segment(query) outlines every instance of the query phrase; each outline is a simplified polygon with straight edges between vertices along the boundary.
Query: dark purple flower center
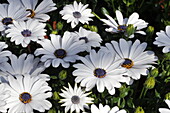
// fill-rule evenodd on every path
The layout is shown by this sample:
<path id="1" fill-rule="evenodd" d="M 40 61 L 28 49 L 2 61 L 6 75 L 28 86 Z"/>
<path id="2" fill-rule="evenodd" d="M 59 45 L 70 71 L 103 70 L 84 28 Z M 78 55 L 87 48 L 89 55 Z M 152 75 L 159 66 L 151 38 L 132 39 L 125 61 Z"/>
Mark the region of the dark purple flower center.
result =
<path id="1" fill-rule="evenodd" d="M 132 60 L 127 58 L 125 58 L 125 60 L 121 66 L 126 68 L 129 69 L 134 65 Z"/>
<path id="2" fill-rule="evenodd" d="M 28 37 L 31 36 L 31 31 L 27 29 L 25 31 L 24 29 L 21 33 L 24 37 Z"/>
<path id="3" fill-rule="evenodd" d="M 13 23 L 13 19 L 10 17 L 6 17 L 2 19 L 2 23 L 5 25 L 8 25 Z"/>
<path id="4" fill-rule="evenodd" d="M 71 100 L 73 104 L 79 104 L 80 102 L 80 98 L 78 96 L 74 95 L 75 96 L 72 96 Z"/>
<path id="5" fill-rule="evenodd" d="M 54 53 L 54 55 L 58 58 L 59 58 L 63 59 L 66 55 L 67 54 L 65 50 L 63 49 L 57 49 Z"/>
<path id="6" fill-rule="evenodd" d="M 99 77 L 97 78 L 102 78 L 106 76 L 106 71 L 105 70 L 100 68 L 96 68 L 94 71 L 94 76 Z"/>
<path id="7" fill-rule="evenodd" d="M 126 31 L 127 27 L 126 25 L 119 25 L 118 28 L 118 30 L 123 32 Z"/>
<path id="8" fill-rule="evenodd" d="M 20 93 L 19 100 L 25 104 L 30 102 L 32 100 L 32 96 L 27 92 L 23 92 L 21 95 Z"/>
<path id="9" fill-rule="evenodd" d="M 81 17 L 81 13 L 77 11 L 75 11 L 74 13 L 73 11 L 73 16 L 76 18 L 80 18 Z"/>

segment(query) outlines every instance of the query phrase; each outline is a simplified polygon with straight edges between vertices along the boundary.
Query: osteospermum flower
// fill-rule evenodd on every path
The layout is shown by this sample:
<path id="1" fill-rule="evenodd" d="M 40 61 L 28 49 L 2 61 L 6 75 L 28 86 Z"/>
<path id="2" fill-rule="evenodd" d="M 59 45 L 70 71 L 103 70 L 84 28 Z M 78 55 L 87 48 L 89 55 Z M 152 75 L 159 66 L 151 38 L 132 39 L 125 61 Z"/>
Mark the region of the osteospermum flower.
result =
<path id="1" fill-rule="evenodd" d="M 69 86 L 69 88 L 64 87 L 65 90 L 62 90 L 62 93 L 60 93 L 60 96 L 64 97 L 64 99 L 61 99 L 60 102 L 63 103 L 62 106 L 65 106 L 65 113 L 67 113 L 69 110 L 69 108 L 71 113 L 74 111 L 76 111 L 76 113 L 80 113 L 80 110 L 84 111 L 84 108 L 88 108 L 88 104 L 94 103 L 92 102 L 93 98 L 87 97 L 90 93 L 85 93 L 85 91 L 82 91 L 81 87 L 77 87 L 77 84 L 75 84 L 74 89 L 72 88 L 70 84 L 68 84 Z"/>
<path id="2" fill-rule="evenodd" d="M 148 23 L 141 19 L 139 19 L 139 17 L 138 13 L 135 12 L 128 17 L 130 18 L 123 18 L 123 17 L 122 13 L 118 10 L 116 10 L 116 16 L 118 23 L 116 23 L 116 21 L 110 16 L 106 14 L 105 15 L 108 19 L 109 20 L 105 19 L 101 19 L 101 21 L 102 21 L 107 25 L 111 28 L 108 28 L 104 29 L 108 32 L 115 33 L 122 32 L 126 34 L 124 35 L 127 35 L 126 30 L 128 26 L 129 25 L 133 25 L 134 28 L 136 28 L 135 33 L 139 33 L 140 34 L 145 35 L 147 34 L 143 31 L 141 31 L 141 29 L 146 28 L 148 24 Z M 130 37 L 129 35 L 129 38 L 133 38 L 134 36 L 134 35 L 133 33 Z"/>
<path id="3" fill-rule="evenodd" d="M 93 20 L 89 17 L 91 17 L 95 16 L 91 13 L 91 9 L 86 9 L 88 6 L 88 4 L 84 5 L 80 2 L 79 5 L 75 0 L 74 3 L 69 5 L 67 5 L 64 7 L 62 11 L 60 11 L 60 13 L 63 17 L 61 18 L 68 21 L 66 22 L 69 23 L 71 22 L 71 27 L 73 28 L 80 22 L 83 24 L 87 23 L 88 24 L 90 23 L 87 21 L 91 21 Z"/>
<path id="4" fill-rule="evenodd" d="M 124 109 L 120 110 L 118 110 L 120 109 L 116 106 L 111 109 L 110 108 L 108 105 L 103 106 L 102 104 L 99 104 L 99 108 L 97 108 L 97 106 L 93 104 L 92 106 L 91 104 L 91 113 L 126 113 L 126 111 Z"/>
<path id="5" fill-rule="evenodd" d="M 21 7 L 21 5 L 20 5 L 15 2 L 11 2 L 10 4 L 0 4 L 0 16 L 1 14 L 0 19 L 0 31 L 2 31 L 6 29 L 7 29 L 9 24 L 13 24 L 14 21 L 19 21 L 26 20 L 26 17 L 28 13 L 26 12 L 25 8 Z"/>
<path id="6" fill-rule="evenodd" d="M 45 31 L 47 31 L 43 28 L 45 28 L 46 24 L 42 23 L 39 23 L 38 21 L 30 19 L 31 20 L 25 21 L 27 22 L 22 21 L 18 22 L 13 22 L 13 25 L 9 25 L 10 28 L 7 31 L 6 29 L 6 33 L 8 33 L 6 37 L 11 37 L 10 41 L 13 42 L 15 41 L 16 46 L 17 45 L 21 44 L 23 47 L 27 47 L 30 42 L 31 41 L 35 41 L 39 40 L 44 39 L 45 34 L 46 35 Z"/>
<path id="7" fill-rule="evenodd" d="M 124 39 L 120 39 L 118 44 L 116 41 L 111 41 L 111 44 L 109 43 L 106 44 L 106 47 L 101 47 L 101 51 L 107 51 L 111 53 L 116 53 L 116 59 L 123 59 L 125 60 L 121 66 L 126 69 L 127 73 L 124 75 L 127 75 L 132 78 L 138 80 L 136 79 L 140 79 L 140 75 L 147 75 L 148 73 L 148 69 L 146 69 L 153 66 L 150 64 L 154 64 L 156 60 L 157 62 L 157 57 L 155 56 L 153 51 L 143 51 L 146 49 L 147 45 L 147 43 L 140 43 L 139 39 L 138 41 L 137 39 L 132 45 L 132 41 L 127 41 Z"/>
<path id="8" fill-rule="evenodd" d="M 168 105 L 169 109 L 167 108 L 159 108 L 159 112 L 162 113 L 170 113 L 170 100 L 165 100 L 166 104 Z"/>
<path id="9" fill-rule="evenodd" d="M 49 75 L 45 74 L 41 74 L 45 69 L 44 64 L 42 63 L 40 63 L 40 59 L 38 58 L 33 58 L 35 57 L 31 54 L 28 54 L 28 55 L 25 53 L 21 55 L 17 58 L 17 56 L 13 54 L 10 57 L 9 55 L 10 61 L 11 63 L 6 62 L 0 65 L 0 69 L 2 70 L 3 74 L 3 75 L 7 76 L 10 75 L 15 76 L 29 74 L 32 76 L 36 76 L 38 75 L 40 77 L 46 79 L 44 80 L 49 80 Z"/>
<path id="10" fill-rule="evenodd" d="M 90 51 L 91 49 L 91 47 L 99 47 L 102 40 L 99 34 L 98 33 L 87 30 L 81 27 L 79 28 L 79 32 L 77 32 L 73 33 L 76 42 L 77 41 L 83 41 L 83 45 L 87 47 L 87 49 L 85 50 Z"/>
<path id="11" fill-rule="evenodd" d="M 8 0 L 9 2 L 13 1 L 12 2 L 14 1 L 26 8 L 26 12 L 27 11 L 30 13 L 26 16 L 32 19 L 36 19 L 42 22 L 44 22 L 50 19 L 50 16 L 45 13 L 47 13 L 53 11 L 57 9 L 55 6 L 56 4 L 51 0 L 43 0 L 40 4 L 36 4 L 40 1 L 38 0 Z"/>
<path id="12" fill-rule="evenodd" d="M 125 71 L 125 69 L 120 66 L 124 61 L 124 59 L 123 59 L 116 61 L 115 60 L 115 55 L 111 54 L 112 53 L 107 53 L 100 51 L 97 54 L 93 49 L 90 53 L 90 55 L 88 55 L 85 57 L 80 57 L 80 60 L 84 63 L 78 63 L 73 65 L 73 67 L 78 68 L 74 71 L 73 72 L 73 76 L 76 76 L 75 82 L 79 83 L 80 82 L 81 82 L 80 86 L 86 87 L 87 92 L 88 91 L 91 90 L 96 84 L 98 92 L 103 92 L 105 88 L 106 87 L 109 93 L 112 95 L 115 93 L 115 88 L 120 88 L 121 86 L 120 82 L 129 82 L 129 78 L 122 76 Z"/>
<path id="13" fill-rule="evenodd" d="M 163 53 L 167 53 L 170 52 L 170 26 L 166 26 L 166 27 L 165 31 L 161 30 L 162 31 L 155 33 L 157 34 L 156 41 L 155 41 L 152 43 L 158 46 L 158 47 L 165 46 L 162 51 Z"/>
<path id="14" fill-rule="evenodd" d="M 79 56 L 76 54 L 78 53 L 85 50 L 85 47 L 80 44 L 83 42 L 74 42 L 74 40 L 70 32 L 65 32 L 63 38 L 62 36 L 62 39 L 60 35 L 56 35 L 52 34 L 49 36 L 51 36 L 51 40 L 47 39 L 45 39 L 41 41 L 37 42 L 44 48 L 39 48 L 35 51 L 35 55 L 43 55 L 40 60 L 43 62 L 45 62 L 44 65 L 45 67 L 49 67 L 52 64 L 53 67 L 58 67 L 60 64 L 61 63 L 63 67 L 68 68 L 70 66 L 69 62 L 75 62 L 78 58 Z"/>
<path id="15" fill-rule="evenodd" d="M 2 83 L 0 85 L 0 98 L 1 96 L 0 101 L 0 112 L 7 112 L 7 109 L 5 108 L 6 102 L 6 100 L 9 96 L 9 91 L 6 91 L 5 87 L 6 89 L 6 85 Z"/>
<path id="16" fill-rule="evenodd" d="M 42 79 L 41 78 L 36 76 L 37 77 L 31 77 L 30 75 L 26 74 L 24 76 L 20 76 L 20 75 L 15 78 L 12 76 L 8 76 L 8 80 L 9 82 L 6 89 L 9 91 L 10 91 L 10 97 L 6 99 L 7 105 L 6 103 L 6 108 L 9 108 L 8 112 L 11 113 L 22 113 L 20 112 L 29 113 L 33 113 L 33 109 L 34 109 L 40 112 L 45 112 L 45 110 L 49 110 L 52 106 L 52 104 L 47 100 L 46 99 L 51 97 L 52 95 L 53 94 L 49 91 L 53 90 L 49 87 L 47 82 L 46 82 Z"/>

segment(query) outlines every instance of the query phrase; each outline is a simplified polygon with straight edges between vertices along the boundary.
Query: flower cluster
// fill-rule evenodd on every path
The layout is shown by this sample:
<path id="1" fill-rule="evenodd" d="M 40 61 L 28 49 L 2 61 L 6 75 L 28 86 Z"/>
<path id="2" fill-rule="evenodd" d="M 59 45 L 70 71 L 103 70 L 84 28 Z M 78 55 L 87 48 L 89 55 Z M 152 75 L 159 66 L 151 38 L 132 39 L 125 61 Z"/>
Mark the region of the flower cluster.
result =
<path id="1" fill-rule="evenodd" d="M 95 14 L 91 9 L 87 8 L 88 4 L 85 5 L 80 2 L 74 1 L 73 4 L 66 5 L 59 13 L 62 19 L 68 23 L 71 23 L 71 30 L 64 31 L 60 34 L 59 30 L 63 30 L 61 23 L 54 26 L 53 27 L 54 32 L 49 33 L 46 26 L 50 17 L 47 13 L 57 10 L 56 4 L 51 0 L 8 0 L 8 4 L 4 3 L 0 5 L 0 31 L 2 36 L 6 38 L 6 42 L 0 42 L 0 108 L 0 112 L 18 113 L 22 112 L 27 113 L 33 113 L 35 110 L 41 112 L 46 112 L 52 108 L 54 103 L 60 104 L 66 108 L 63 112 L 74 112 L 78 113 L 91 111 L 91 113 L 127 113 L 124 107 L 116 106 L 112 104 L 103 106 L 99 101 L 95 101 L 96 98 L 93 93 L 112 95 L 113 97 L 117 92 L 118 87 L 121 97 L 117 99 L 120 106 L 120 101 L 126 97 L 121 95 L 121 88 L 125 85 L 131 86 L 135 80 L 139 80 L 142 75 L 149 76 L 145 85 L 149 87 L 143 92 L 153 88 L 155 84 L 155 79 L 150 70 L 154 69 L 158 59 L 154 52 L 148 49 L 148 44 L 139 39 L 135 39 L 135 33 L 147 35 L 143 30 L 150 24 L 139 18 L 139 14 L 135 12 L 128 17 L 130 18 L 123 18 L 123 14 L 118 10 L 115 11 L 116 21 L 108 14 L 104 15 L 109 19 L 102 19 Z M 52 75 L 47 74 L 46 70 L 51 69 L 57 69 L 61 70 L 64 68 L 72 70 L 68 78 L 74 78 L 74 81 L 64 81 L 68 83 L 68 88 L 58 89 L 62 92 L 58 94 L 59 101 L 53 102 L 49 99 L 53 99 L 55 95 L 52 96 L 52 90 L 57 91 L 59 86 L 63 86 L 63 81 L 58 81 L 57 85 L 51 85 L 51 81 Z M 118 41 L 113 39 L 105 43 L 104 39 L 106 39 L 95 30 L 91 30 L 92 26 L 87 25 L 91 21 L 94 16 L 98 17 L 100 22 L 101 22 L 110 27 L 105 29 L 106 32 L 112 32 L 108 35 L 122 34 L 122 37 L 118 37 Z M 157 36 L 152 44 L 160 46 L 165 46 L 162 51 L 164 53 L 170 52 L 170 26 L 166 26 L 165 31 L 161 31 L 156 33 Z M 19 56 L 8 50 L 3 50 L 8 47 L 8 40 L 13 44 L 17 46 L 20 44 L 22 49 L 29 48 L 32 42 L 36 42 L 35 49 L 32 53 L 31 49 L 28 53 L 19 53 Z M 169 109 L 161 108 L 158 110 L 162 113 L 170 111 Z M 59 77 L 67 75 L 59 73 Z M 169 100 L 164 101 L 169 105 Z M 149 83 L 152 82 L 152 86 L 148 86 Z M 72 84 L 75 84 L 74 88 L 72 88 Z M 106 98 L 102 94 L 101 98 Z M 95 105 L 99 103 L 99 108 Z M 79 26 L 83 24 L 87 26 Z M 46 35 L 48 37 L 49 34 L 49 38 L 45 38 Z M 91 107 L 88 106 L 92 103 Z M 78 83 L 81 86 L 77 86 Z"/>

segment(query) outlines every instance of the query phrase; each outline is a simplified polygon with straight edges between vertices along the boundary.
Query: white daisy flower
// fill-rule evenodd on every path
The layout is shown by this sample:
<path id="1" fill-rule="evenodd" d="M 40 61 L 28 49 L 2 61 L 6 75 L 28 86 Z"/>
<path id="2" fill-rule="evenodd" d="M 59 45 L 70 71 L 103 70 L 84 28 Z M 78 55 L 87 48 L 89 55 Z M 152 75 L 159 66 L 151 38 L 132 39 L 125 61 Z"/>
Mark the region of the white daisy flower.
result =
<path id="1" fill-rule="evenodd" d="M 26 16 L 29 14 L 26 12 L 26 9 L 22 7 L 18 4 L 16 2 L 12 2 L 9 4 L 0 4 L 0 16 L 1 14 L 0 19 L 0 31 L 5 31 L 3 30 L 7 29 L 9 24 L 13 24 L 14 21 L 17 21 L 26 20 Z"/>
<path id="2" fill-rule="evenodd" d="M 146 49 L 147 45 L 147 43 L 140 43 L 139 39 L 138 41 L 137 39 L 132 45 L 132 41 L 127 41 L 124 39 L 120 39 L 118 44 L 116 41 L 111 41 L 111 44 L 109 43 L 106 44 L 106 47 L 101 47 L 101 51 L 107 51 L 111 53 L 116 53 L 116 59 L 123 59 L 125 60 L 121 66 L 126 69 L 127 73 L 126 74 L 130 77 L 131 77 L 136 80 L 139 79 L 140 79 L 140 75 L 147 75 L 148 73 L 148 69 L 146 69 L 153 66 L 150 64 L 154 64 L 156 60 L 157 62 L 157 57 L 155 56 L 153 51 L 143 51 Z"/>
<path id="3" fill-rule="evenodd" d="M 126 111 L 124 109 L 120 110 L 118 110 L 120 109 L 116 106 L 111 109 L 110 108 L 108 105 L 103 106 L 100 102 L 99 107 L 98 109 L 97 106 L 93 104 L 92 106 L 91 104 L 91 113 L 126 113 Z"/>
<path id="4" fill-rule="evenodd" d="M 162 51 L 163 53 L 167 53 L 170 52 L 170 26 L 166 26 L 166 27 L 165 31 L 161 30 L 162 31 L 155 33 L 157 34 L 156 41 L 155 41 L 152 43 L 158 46 L 158 47 L 165 46 Z"/>
<path id="5" fill-rule="evenodd" d="M 77 84 L 75 84 L 74 89 L 72 88 L 70 84 L 68 84 L 69 86 L 69 88 L 64 87 L 65 90 L 60 90 L 63 92 L 59 94 L 61 95 L 60 96 L 64 97 L 64 99 L 61 99 L 60 102 L 63 103 L 61 106 L 65 106 L 65 113 L 67 113 L 69 110 L 70 108 L 70 113 L 73 113 L 71 112 L 76 111 L 76 113 L 80 113 L 80 110 L 84 111 L 84 108 L 88 108 L 88 104 L 94 103 L 92 102 L 93 98 L 87 97 L 90 93 L 84 93 L 86 92 L 82 90 L 81 87 L 77 87 Z"/>
<path id="6" fill-rule="evenodd" d="M 40 112 L 45 112 L 45 110 L 49 110 L 52 106 L 52 104 L 48 101 L 46 99 L 51 97 L 52 95 L 53 94 L 49 91 L 53 90 L 48 85 L 48 83 L 36 76 L 37 77 L 31 77 L 30 75 L 26 74 L 24 76 L 20 76 L 20 75 L 15 78 L 12 76 L 8 76 L 8 80 L 9 82 L 6 89 L 9 91 L 10 91 L 10 97 L 6 99 L 7 105 L 6 103 L 6 108 L 9 108 L 8 112 L 11 113 L 22 113 L 20 112 L 29 113 L 33 113 L 33 109 L 34 109 Z"/>
<path id="7" fill-rule="evenodd" d="M 85 28 L 80 27 L 79 30 L 79 32 L 77 32 L 73 33 L 76 42 L 77 41 L 83 41 L 83 45 L 87 47 L 87 49 L 85 50 L 90 51 L 91 49 L 91 47 L 99 47 L 101 42 L 102 42 L 102 40 L 99 34 L 95 32 L 93 32 L 89 30 L 83 29 Z"/>
<path id="8" fill-rule="evenodd" d="M 38 21 L 30 19 L 31 20 L 25 21 L 27 22 L 22 21 L 18 22 L 13 22 L 13 24 L 8 26 L 11 27 L 5 31 L 7 32 L 5 33 L 8 33 L 6 37 L 11 37 L 10 41 L 13 42 L 15 41 L 16 46 L 17 45 L 21 44 L 23 47 L 27 47 L 30 42 L 31 41 L 35 41 L 35 42 L 39 40 L 40 39 L 44 39 L 45 34 L 46 35 L 45 31 L 47 31 L 43 28 L 45 28 L 46 24 L 42 23 L 39 23 Z"/>
<path id="9" fill-rule="evenodd" d="M 4 88 L 6 88 L 6 85 L 2 83 L 0 85 L 0 98 L 1 96 L 0 101 L 0 112 L 7 112 L 7 109 L 5 108 L 6 102 L 6 100 L 9 96 L 9 91 L 8 91 Z"/>
<path id="10" fill-rule="evenodd" d="M 101 21 L 102 21 L 107 25 L 111 28 L 108 28 L 104 29 L 108 32 L 115 33 L 121 32 L 125 33 L 126 36 L 127 34 L 126 35 L 126 30 L 128 26 L 129 25 L 133 25 L 136 29 L 135 33 L 139 33 L 140 34 L 145 35 L 147 34 L 143 31 L 141 31 L 141 29 L 146 28 L 148 24 L 148 23 L 141 19 L 139 19 L 139 14 L 135 12 L 128 17 L 130 18 L 123 18 L 123 17 L 122 13 L 118 10 L 116 10 L 116 16 L 118 23 L 118 25 L 116 22 L 112 17 L 106 14 L 105 15 L 108 19 L 109 20 L 105 19 L 101 19 Z M 129 35 L 129 38 L 133 38 L 134 36 L 134 35 L 133 33 L 130 37 Z"/>
<path id="11" fill-rule="evenodd" d="M 159 111 L 160 113 L 170 113 L 170 100 L 165 100 L 166 104 L 168 105 L 168 108 L 159 108 Z M 169 108 L 169 109 L 168 109 Z"/>
<path id="12" fill-rule="evenodd" d="M 74 40 L 71 34 L 71 33 L 66 31 L 63 36 L 62 39 L 60 35 L 56 35 L 52 34 L 50 35 L 51 39 L 52 40 L 46 39 L 45 39 L 41 41 L 37 42 L 44 48 L 40 48 L 36 49 L 35 53 L 36 57 L 38 55 L 43 55 L 40 60 L 43 62 L 45 62 L 44 65 L 45 67 L 49 67 L 52 64 L 53 67 L 58 67 L 60 64 L 61 63 L 64 68 L 68 68 L 70 66 L 70 62 L 74 62 L 80 57 L 76 54 L 78 53 L 85 50 L 85 47 L 80 44 L 83 42 L 74 42 Z"/>
<path id="13" fill-rule="evenodd" d="M 80 1 L 79 5 L 75 0 L 73 4 L 66 5 L 65 7 L 64 7 L 62 11 L 60 11 L 60 13 L 63 17 L 61 18 L 68 21 L 66 22 L 69 23 L 71 22 L 71 27 L 73 28 L 80 22 L 83 24 L 87 23 L 88 24 L 90 23 L 87 21 L 91 21 L 93 20 L 89 17 L 93 17 L 94 15 L 90 12 L 92 12 L 91 9 L 87 9 L 88 5 L 89 4 L 83 5 Z"/>
<path id="14" fill-rule="evenodd" d="M 31 13 L 26 16 L 33 19 L 36 19 L 42 22 L 45 22 L 50 19 L 50 16 L 45 13 L 47 13 L 53 11 L 57 9 L 55 6 L 56 4 L 51 0 L 43 0 L 40 4 L 36 4 L 40 1 L 38 0 L 8 0 L 9 2 L 13 1 L 12 2 L 14 1 L 26 8 L 26 11 L 30 11 L 28 12 Z"/>
<path id="15" fill-rule="evenodd" d="M 41 74 L 45 69 L 44 64 L 42 63 L 40 63 L 40 59 L 38 58 L 33 58 L 35 57 L 31 54 L 28 54 L 28 55 L 25 53 L 21 55 L 17 58 L 17 56 L 13 54 L 10 57 L 9 55 L 10 61 L 11 63 L 6 62 L 0 65 L 0 69 L 3 71 L 3 75 L 5 75 L 7 77 L 9 75 L 15 76 L 29 74 L 32 76 L 37 76 L 37 75 L 42 78 L 46 80 L 49 80 L 49 75 L 45 74 Z"/>
<path id="16" fill-rule="evenodd" d="M 86 91 L 88 91 L 92 89 L 95 85 L 97 86 L 97 90 L 101 93 L 104 91 L 105 87 L 106 87 L 108 91 L 111 95 L 115 94 L 115 88 L 120 88 L 121 86 L 120 82 L 129 82 L 130 79 L 126 77 L 122 76 L 125 71 L 125 69 L 121 67 L 121 65 L 124 61 L 124 59 L 116 61 L 115 60 L 115 55 L 108 53 L 107 53 L 100 51 L 97 54 L 93 49 L 90 53 L 90 55 L 88 55 L 85 57 L 80 57 L 80 59 L 83 63 L 84 64 L 80 63 L 74 64 L 73 67 L 78 68 L 74 71 L 73 72 L 73 76 L 76 76 L 75 82 L 77 83 L 81 82 L 80 86 L 86 87 Z"/>

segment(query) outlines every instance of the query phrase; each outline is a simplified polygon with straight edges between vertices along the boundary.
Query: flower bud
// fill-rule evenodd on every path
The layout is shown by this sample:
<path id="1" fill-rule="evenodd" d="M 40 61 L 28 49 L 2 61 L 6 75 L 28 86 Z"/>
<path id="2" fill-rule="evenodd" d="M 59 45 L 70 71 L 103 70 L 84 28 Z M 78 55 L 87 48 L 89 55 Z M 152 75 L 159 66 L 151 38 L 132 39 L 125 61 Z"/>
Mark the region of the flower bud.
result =
<path id="1" fill-rule="evenodd" d="M 133 25 L 131 24 L 129 24 L 126 30 L 128 37 L 135 33 L 135 29 Z"/>
<path id="2" fill-rule="evenodd" d="M 138 106 L 135 111 L 134 113 L 145 113 L 142 107 Z"/>
<path id="3" fill-rule="evenodd" d="M 158 76 L 159 73 L 158 68 L 153 68 L 155 69 L 151 70 L 151 75 L 155 77 Z"/>
<path id="4" fill-rule="evenodd" d="M 153 77 L 149 77 L 145 82 L 144 84 L 145 88 L 150 89 L 154 88 L 155 84 L 155 78 Z"/>
<path id="5" fill-rule="evenodd" d="M 53 94 L 53 99 L 55 100 L 59 100 L 60 99 L 59 94 L 59 93 L 55 91 Z"/>
<path id="6" fill-rule="evenodd" d="M 62 30 L 63 26 L 64 25 L 60 22 L 57 23 L 57 28 L 58 30 Z"/>
<path id="7" fill-rule="evenodd" d="M 62 80 L 66 79 L 67 77 L 67 71 L 66 70 L 62 70 L 59 74 L 59 78 Z"/>
<path id="8" fill-rule="evenodd" d="M 54 35 L 58 34 L 58 31 L 57 30 L 53 30 L 51 33 L 52 34 L 56 34 Z"/>
<path id="9" fill-rule="evenodd" d="M 165 95 L 165 99 L 166 99 L 170 100 L 170 92 Z"/>
<path id="10" fill-rule="evenodd" d="M 146 34 L 153 35 L 154 31 L 154 27 L 150 26 L 149 26 L 146 31 L 148 33 Z"/>

